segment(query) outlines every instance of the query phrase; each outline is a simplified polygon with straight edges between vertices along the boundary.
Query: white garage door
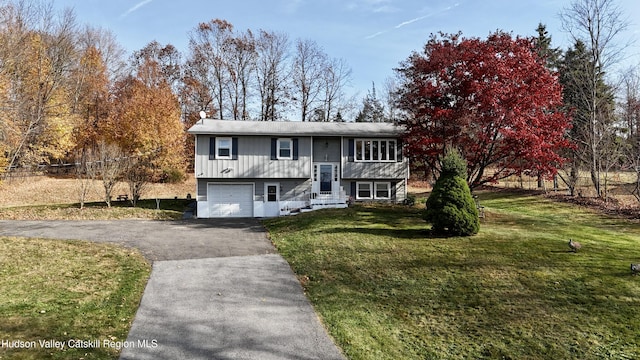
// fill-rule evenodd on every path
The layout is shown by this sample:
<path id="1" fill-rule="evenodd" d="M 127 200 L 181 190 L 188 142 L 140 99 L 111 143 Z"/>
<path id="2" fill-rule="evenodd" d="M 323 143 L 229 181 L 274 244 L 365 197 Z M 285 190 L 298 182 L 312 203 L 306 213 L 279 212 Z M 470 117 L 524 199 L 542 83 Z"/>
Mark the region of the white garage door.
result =
<path id="1" fill-rule="evenodd" d="M 208 187 L 209 216 L 212 217 L 253 217 L 253 185 L 249 184 L 209 184 Z"/>

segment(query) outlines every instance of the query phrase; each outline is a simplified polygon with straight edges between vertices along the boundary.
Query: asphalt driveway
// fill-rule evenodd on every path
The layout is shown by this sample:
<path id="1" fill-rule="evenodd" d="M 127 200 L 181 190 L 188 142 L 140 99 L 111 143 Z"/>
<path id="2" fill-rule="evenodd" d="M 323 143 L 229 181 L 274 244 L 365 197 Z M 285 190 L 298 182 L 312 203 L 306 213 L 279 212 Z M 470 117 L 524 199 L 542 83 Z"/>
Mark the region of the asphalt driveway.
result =
<path id="1" fill-rule="evenodd" d="M 0 221 L 0 236 L 14 236 L 59 239 L 76 239 L 115 243 L 139 249 L 153 264 L 151 275 L 133 324 L 121 354 L 122 359 L 345 359 L 321 324 L 287 262 L 275 251 L 259 221 L 252 219 L 223 220 L 148 221 L 136 220 L 110 221 Z"/>
<path id="2" fill-rule="evenodd" d="M 199 220 L 163 221 L 141 220 L 77 221 L 0 221 L 0 236 L 11 236 L 34 237 L 53 239 L 86 240 L 98 242 L 108 242 L 139 249 L 146 258 L 151 261 L 195 259 L 266 254 L 277 253 L 266 236 L 265 230 L 257 219 L 201 219 Z"/>

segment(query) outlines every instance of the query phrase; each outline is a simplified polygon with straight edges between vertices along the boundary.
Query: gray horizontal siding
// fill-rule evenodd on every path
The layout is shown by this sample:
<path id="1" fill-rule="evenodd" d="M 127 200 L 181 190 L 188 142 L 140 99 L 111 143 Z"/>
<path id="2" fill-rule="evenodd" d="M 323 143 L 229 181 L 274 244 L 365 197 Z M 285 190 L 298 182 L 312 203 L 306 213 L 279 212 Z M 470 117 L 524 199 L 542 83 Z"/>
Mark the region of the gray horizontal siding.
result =
<path id="1" fill-rule="evenodd" d="M 198 178 L 236 179 L 259 178 L 311 178 L 311 138 L 298 138 L 298 160 L 271 160 L 271 138 L 255 136 L 238 136 L 238 160 L 209 160 L 209 142 L 210 136 L 198 135 L 196 147 L 195 172 Z"/>

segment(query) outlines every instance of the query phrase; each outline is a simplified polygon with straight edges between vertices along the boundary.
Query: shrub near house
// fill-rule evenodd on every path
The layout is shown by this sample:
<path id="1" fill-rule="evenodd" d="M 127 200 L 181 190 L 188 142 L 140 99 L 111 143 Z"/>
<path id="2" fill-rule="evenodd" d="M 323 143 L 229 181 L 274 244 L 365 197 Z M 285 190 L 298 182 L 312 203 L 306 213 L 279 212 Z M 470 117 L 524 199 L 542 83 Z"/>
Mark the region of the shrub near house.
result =
<path id="1" fill-rule="evenodd" d="M 465 178 L 466 172 L 466 167 L 465 160 L 455 151 L 450 151 L 443 160 L 442 172 L 435 185 L 431 194 L 427 200 L 424 216 L 425 220 L 432 224 L 432 228 L 435 233 L 459 236 L 468 236 L 477 234 L 479 230 L 479 218 L 478 211 Z"/>

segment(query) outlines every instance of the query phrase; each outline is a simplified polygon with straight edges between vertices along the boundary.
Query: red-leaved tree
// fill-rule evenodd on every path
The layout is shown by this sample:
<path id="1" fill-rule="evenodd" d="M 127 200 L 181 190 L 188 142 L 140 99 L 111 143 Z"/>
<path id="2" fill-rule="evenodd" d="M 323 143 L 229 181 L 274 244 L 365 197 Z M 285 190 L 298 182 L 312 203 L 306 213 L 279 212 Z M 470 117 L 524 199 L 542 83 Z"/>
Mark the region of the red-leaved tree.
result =
<path id="1" fill-rule="evenodd" d="M 439 173 L 441 159 L 449 148 L 456 148 L 468 162 L 468 182 L 473 187 L 502 179 L 515 174 L 552 175 L 563 161 L 559 151 L 572 145 L 564 135 L 571 126 L 570 118 L 562 109 L 562 88 L 555 74 L 549 71 L 536 53 L 533 39 L 515 38 L 505 32 L 496 32 L 484 40 L 476 38 L 462 38 L 460 34 L 432 36 L 425 46 L 423 53 L 414 53 L 396 70 L 404 81 L 400 90 L 399 105 L 406 115 L 402 122 L 406 127 L 405 141 L 407 154 Z"/>

